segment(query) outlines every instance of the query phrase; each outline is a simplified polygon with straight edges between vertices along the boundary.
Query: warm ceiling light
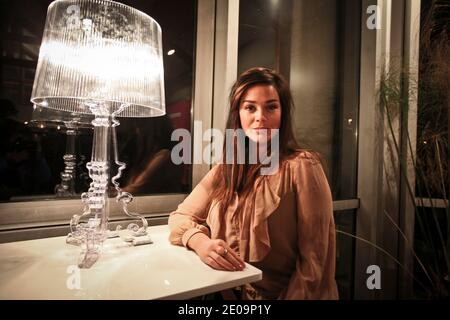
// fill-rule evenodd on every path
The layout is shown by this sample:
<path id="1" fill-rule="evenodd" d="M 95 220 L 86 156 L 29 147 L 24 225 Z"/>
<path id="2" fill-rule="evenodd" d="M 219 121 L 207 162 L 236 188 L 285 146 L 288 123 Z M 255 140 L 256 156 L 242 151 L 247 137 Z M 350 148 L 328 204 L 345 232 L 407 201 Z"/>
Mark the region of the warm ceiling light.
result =
<path id="1" fill-rule="evenodd" d="M 169 54 L 169 56 L 174 54 L 176 51 L 173 49 L 172 49 L 168 51 L 167 54 L 168 56 Z"/>

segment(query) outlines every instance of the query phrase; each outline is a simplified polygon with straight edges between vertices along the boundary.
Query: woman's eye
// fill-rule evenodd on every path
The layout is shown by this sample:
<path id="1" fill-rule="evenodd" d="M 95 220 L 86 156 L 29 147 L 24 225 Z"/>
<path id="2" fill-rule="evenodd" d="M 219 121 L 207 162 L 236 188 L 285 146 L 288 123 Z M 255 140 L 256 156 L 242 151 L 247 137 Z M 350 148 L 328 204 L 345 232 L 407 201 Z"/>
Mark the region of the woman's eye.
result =
<path id="1" fill-rule="evenodd" d="M 256 108 L 252 105 L 247 105 L 243 108 L 248 111 L 252 111 Z"/>
<path id="2" fill-rule="evenodd" d="M 270 111 L 274 111 L 274 110 L 278 109 L 278 105 L 269 105 L 268 108 Z"/>

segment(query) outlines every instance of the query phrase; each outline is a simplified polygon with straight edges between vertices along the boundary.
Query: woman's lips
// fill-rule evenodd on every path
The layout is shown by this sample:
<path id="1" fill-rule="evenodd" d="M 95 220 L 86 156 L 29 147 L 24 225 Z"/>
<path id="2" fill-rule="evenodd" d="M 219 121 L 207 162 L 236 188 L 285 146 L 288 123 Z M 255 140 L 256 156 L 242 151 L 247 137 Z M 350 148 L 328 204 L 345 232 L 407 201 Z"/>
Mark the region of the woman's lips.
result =
<path id="1" fill-rule="evenodd" d="M 260 135 L 264 135 L 264 134 L 268 136 L 270 136 L 271 132 L 271 129 L 269 128 L 256 128 L 252 129 L 255 134 L 259 136 Z"/>

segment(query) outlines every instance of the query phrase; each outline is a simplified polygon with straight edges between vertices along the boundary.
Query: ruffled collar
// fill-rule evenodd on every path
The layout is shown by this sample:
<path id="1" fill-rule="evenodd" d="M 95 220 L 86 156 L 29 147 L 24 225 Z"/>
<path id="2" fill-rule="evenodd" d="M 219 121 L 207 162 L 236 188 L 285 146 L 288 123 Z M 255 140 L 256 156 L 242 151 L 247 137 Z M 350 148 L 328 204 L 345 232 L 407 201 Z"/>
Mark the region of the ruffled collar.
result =
<path id="1" fill-rule="evenodd" d="M 269 217 L 276 211 L 280 204 L 281 198 L 285 188 L 290 184 L 289 175 L 290 168 L 289 161 L 285 161 L 276 174 L 258 177 L 251 193 L 244 199 L 240 199 L 236 192 L 232 201 L 226 211 L 225 216 L 220 216 L 217 203 L 213 203 L 208 214 L 207 222 L 211 228 L 213 238 L 218 238 L 228 241 L 227 236 L 227 228 L 234 228 L 234 226 L 228 224 L 236 218 L 240 220 L 238 234 L 240 255 L 245 261 L 252 262 L 258 262 L 263 260 L 267 255 L 271 248 L 268 221 Z M 245 201 L 241 207 L 239 201 Z M 238 213 L 238 206 L 243 209 Z"/>
<path id="2" fill-rule="evenodd" d="M 251 220 L 250 227 L 246 229 L 249 231 L 249 239 L 247 248 L 240 248 L 246 253 L 245 255 L 249 262 L 255 262 L 263 260 L 270 251 L 271 247 L 268 224 L 268 219 L 273 212 L 279 207 L 280 201 L 280 197 L 278 193 L 280 180 L 280 173 L 273 176 L 261 176 L 257 184 L 253 193 L 253 203 L 251 212 L 245 212 L 245 218 Z"/>

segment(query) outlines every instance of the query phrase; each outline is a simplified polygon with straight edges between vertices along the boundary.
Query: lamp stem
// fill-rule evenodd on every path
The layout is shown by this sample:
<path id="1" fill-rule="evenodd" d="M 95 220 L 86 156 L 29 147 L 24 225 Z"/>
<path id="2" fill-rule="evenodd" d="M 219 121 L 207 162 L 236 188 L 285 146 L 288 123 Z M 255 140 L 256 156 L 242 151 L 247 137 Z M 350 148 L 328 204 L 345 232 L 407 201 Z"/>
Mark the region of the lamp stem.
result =
<path id="1" fill-rule="evenodd" d="M 99 228 L 98 230 L 101 234 L 102 240 L 106 239 L 107 225 L 108 221 L 107 198 L 107 192 L 109 177 L 109 144 L 110 136 L 111 118 L 108 107 L 102 104 L 96 103 L 91 105 L 90 104 L 91 112 L 96 116 L 92 122 L 94 129 L 94 133 L 92 149 L 92 156 L 91 160 L 87 165 L 89 175 L 92 180 L 87 196 L 86 203 L 88 205 L 91 217 L 91 224 L 95 225 Z"/>
<path id="2" fill-rule="evenodd" d="M 82 260 L 78 263 L 80 268 L 89 268 L 95 263 L 99 256 L 102 245 L 108 236 L 108 208 L 107 193 L 109 178 L 109 146 L 111 122 L 111 116 L 108 105 L 96 102 L 87 103 L 95 117 L 92 123 L 94 127 L 94 131 L 91 161 L 86 166 L 89 172 L 89 175 L 92 180 L 88 191 L 82 194 L 82 199 L 85 204 L 85 209 L 81 216 L 76 215 L 72 218 L 71 225 L 72 232 L 69 236 L 67 242 L 77 244 L 83 244 Z M 87 222 L 83 223 L 79 223 L 79 219 L 87 217 Z"/>

